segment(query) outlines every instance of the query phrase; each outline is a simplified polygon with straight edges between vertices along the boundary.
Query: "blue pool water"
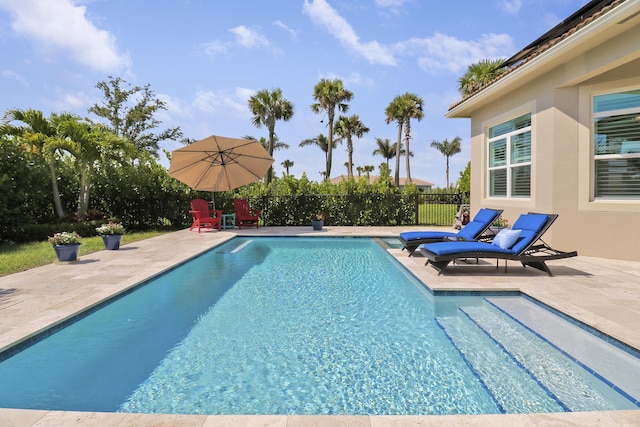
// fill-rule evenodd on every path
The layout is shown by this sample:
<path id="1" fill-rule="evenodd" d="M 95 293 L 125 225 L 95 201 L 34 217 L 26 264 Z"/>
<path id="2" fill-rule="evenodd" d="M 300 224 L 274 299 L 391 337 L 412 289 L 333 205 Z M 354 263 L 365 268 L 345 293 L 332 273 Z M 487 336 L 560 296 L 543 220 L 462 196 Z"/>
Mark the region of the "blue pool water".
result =
<path id="1" fill-rule="evenodd" d="M 0 363 L 0 407 L 66 410 L 204 414 L 475 414 L 637 409 L 639 381 L 628 372 L 640 372 L 637 358 L 594 337 L 521 297 L 434 297 L 371 238 L 237 238 L 169 272 Z"/>

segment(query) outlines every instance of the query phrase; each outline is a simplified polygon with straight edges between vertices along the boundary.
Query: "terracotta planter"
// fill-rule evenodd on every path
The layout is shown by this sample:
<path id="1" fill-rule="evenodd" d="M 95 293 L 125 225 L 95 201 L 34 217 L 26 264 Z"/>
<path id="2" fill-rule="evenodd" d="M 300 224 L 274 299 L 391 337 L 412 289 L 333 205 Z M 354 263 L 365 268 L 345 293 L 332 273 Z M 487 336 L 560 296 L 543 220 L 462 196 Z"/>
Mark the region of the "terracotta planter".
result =
<path id="1" fill-rule="evenodd" d="M 121 234 L 112 234 L 110 235 L 101 235 L 103 241 L 106 249 L 109 250 L 118 250 L 121 242 L 122 236 Z"/>
<path id="2" fill-rule="evenodd" d="M 78 257 L 79 251 L 81 244 L 73 244 L 69 245 L 52 245 L 56 253 L 59 262 L 65 262 L 76 261 Z"/>

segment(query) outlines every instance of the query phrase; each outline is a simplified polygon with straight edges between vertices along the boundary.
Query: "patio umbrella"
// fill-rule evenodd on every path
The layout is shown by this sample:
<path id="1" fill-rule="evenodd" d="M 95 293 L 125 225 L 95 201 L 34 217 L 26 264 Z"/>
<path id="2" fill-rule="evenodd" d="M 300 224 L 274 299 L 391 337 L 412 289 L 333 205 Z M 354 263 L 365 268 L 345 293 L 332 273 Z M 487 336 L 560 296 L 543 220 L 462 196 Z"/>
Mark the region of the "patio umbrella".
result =
<path id="1" fill-rule="evenodd" d="M 213 192 L 231 190 L 259 180 L 264 177 L 274 160 L 258 141 L 232 138 L 214 135 L 179 149 L 173 151 L 169 171 L 169 175 L 188 185 L 193 189 Z"/>

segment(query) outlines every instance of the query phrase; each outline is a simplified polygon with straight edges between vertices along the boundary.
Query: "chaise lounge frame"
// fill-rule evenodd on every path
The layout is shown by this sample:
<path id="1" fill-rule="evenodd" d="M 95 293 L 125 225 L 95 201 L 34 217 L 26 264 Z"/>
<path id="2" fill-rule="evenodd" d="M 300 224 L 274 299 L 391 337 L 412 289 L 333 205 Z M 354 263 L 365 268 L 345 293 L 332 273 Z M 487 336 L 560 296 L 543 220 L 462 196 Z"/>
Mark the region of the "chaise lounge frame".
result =
<path id="1" fill-rule="evenodd" d="M 577 251 L 571 251 L 567 252 L 558 250 L 550 247 L 541 237 L 557 219 L 558 214 L 543 214 L 548 216 L 547 221 L 526 246 L 519 253 L 503 252 L 485 251 L 480 248 L 491 243 L 481 242 L 477 242 L 478 249 L 462 251 L 444 255 L 439 255 L 429 250 L 429 244 L 420 248 L 420 252 L 427 260 L 426 265 L 430 265 L 438 271 L 438 275 L 441 275 L 450 263 L 455 260 L 464 258 L 489 259 L 496 259 L 496 269 L 499 269 L 499 262 L 501 259 L 505 260 L 505 274 L 507 271 L 507 261 L 511 260 L 520 262 L 525 267 L 529 266 L 547 273 L 550 276 L 554 276 L 546 263 L 548 261 L 567 258 L 577 256 Z"/>

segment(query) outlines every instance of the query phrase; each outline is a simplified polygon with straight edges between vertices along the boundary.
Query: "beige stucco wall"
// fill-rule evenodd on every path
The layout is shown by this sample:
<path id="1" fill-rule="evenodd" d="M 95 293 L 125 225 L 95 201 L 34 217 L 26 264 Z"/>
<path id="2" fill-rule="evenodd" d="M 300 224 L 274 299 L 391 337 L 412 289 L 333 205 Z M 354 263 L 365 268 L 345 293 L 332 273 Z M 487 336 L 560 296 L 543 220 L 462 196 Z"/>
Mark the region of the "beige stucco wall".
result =
<path id="1" fill-rule="evenodd" d="M 545 241 L 562 250 L 577 250 L 582 255 L 640 261 L 640 200 L 605 202 L 594 200 L 591 196 L 591 97 L 593 92 L 631 88 L 640 89 L 640 24 L 601 43 L 589 39 L 589 48 L 583 53 L 573 56 L 567 55 L 562 63 L 541 67 L 538 75 L 530 75 L 519 84 L 516 79 L 503 93 L 497 92 L 483 101 L 471 114 L 472 207 L 474 211 L 482 207 L 505 208 L 503 216 L 512 222 L 522 213 L 530 211 L 560 214 L 559 218 L 545 236 Z M 487 145 L 485 135 L 487 128 L 530 111 L 532 115 L 532 198 L 523 200 L 487 197 Z"/>

